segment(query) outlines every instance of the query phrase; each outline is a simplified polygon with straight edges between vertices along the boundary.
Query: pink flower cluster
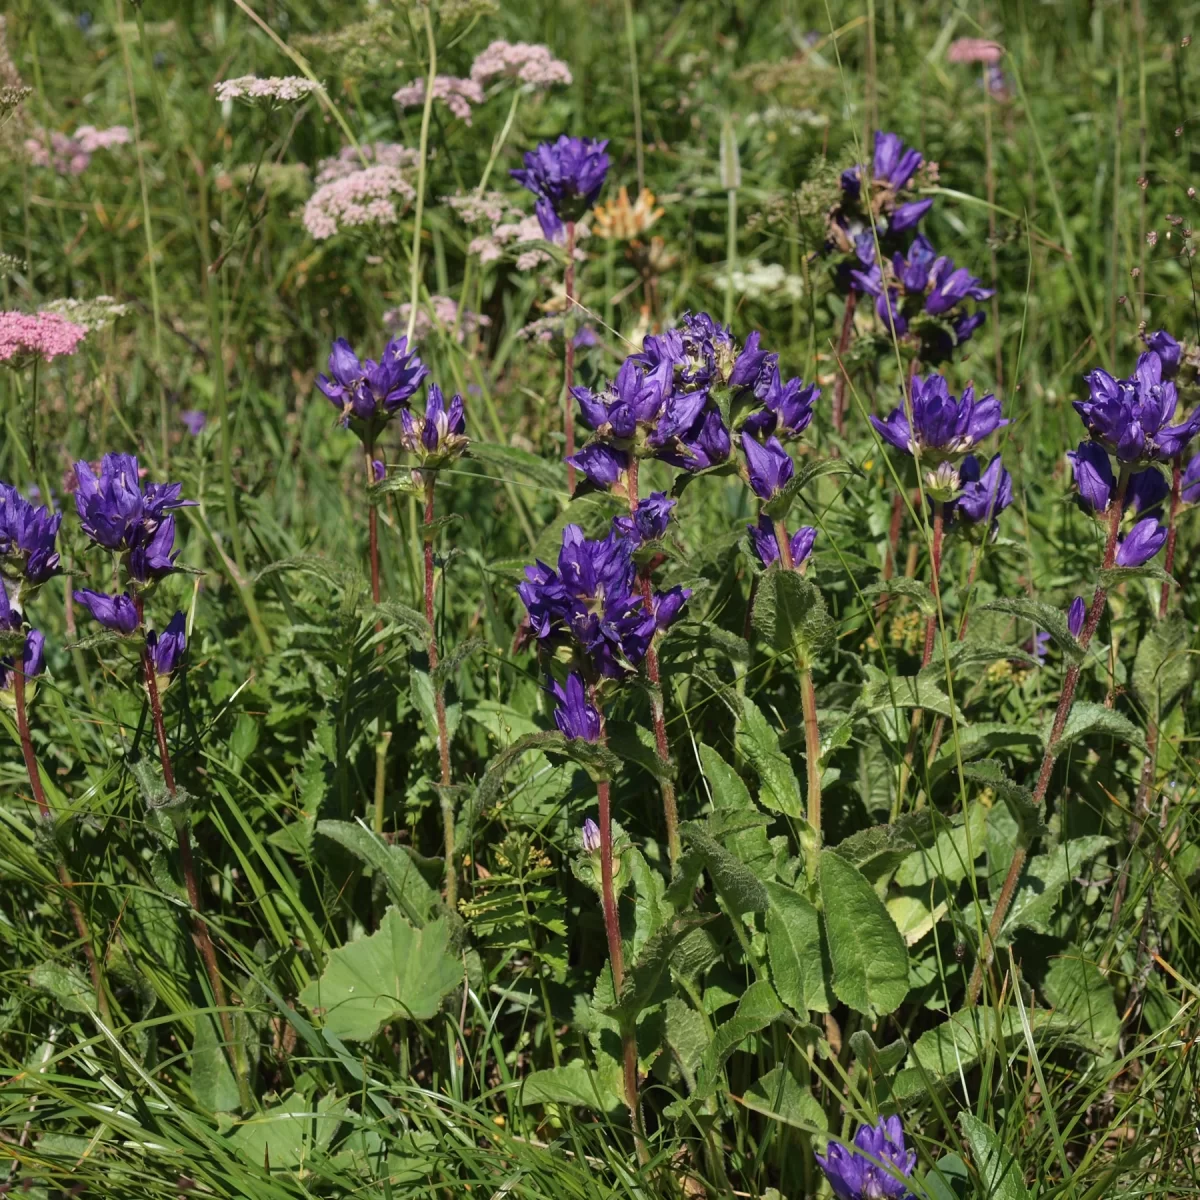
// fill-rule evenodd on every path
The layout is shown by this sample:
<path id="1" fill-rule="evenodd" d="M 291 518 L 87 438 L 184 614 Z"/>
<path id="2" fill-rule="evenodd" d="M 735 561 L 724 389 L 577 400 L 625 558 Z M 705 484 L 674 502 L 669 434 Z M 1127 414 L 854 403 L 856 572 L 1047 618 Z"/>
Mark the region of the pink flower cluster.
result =
<path id="1" fill-rule="evenodd" d="M 518 250 L 515 263 L 518 270 L 524 272 L 551 261 L 552 257 L 543 247 L 530 244 L 545 241 L 545 236 L 537 217 L 511 211 L 504 214 L 505 219 L 494 225 L 490 233 L 472 238 L 467 252 L 478 255 L 482 265 L 500 259 L 508 247 Z M 585 224 L 576 226 L 576 241 L 586 238 L 590 232 Z M 576 246 L 575 259 L 581 261 L 587 256 Z"/>
<path id="2" fill-rule="evenodd" d="M 130 132 L 126 126 L 114 126 L 101 130 L 89 124 L 78 128 L 73 136 L 56 131 L 48 133 L 44 130 L 39 131 L 39 136 L 25 140 L 25 150 L 32 164 L 38 167 L 53 167 L 59 174 L 77 176 L 86 170 L 95 152 L 131 142 Z"/>
<path id="3" fill-rule="evenodd" d="M 413 337 L 421 342 L 437 329 L 452 330 L 458 320 L 457 341 L 463 342 L 467 336 L 491 324 L 491 317 L 464 309 L 460 316 L 457 303 L 450 297 L 439 295 L 430 296 L 428 308 L 419 306 L 413 328 Z M 384 313 L 383 323 L 390 332 L 406 332 L 412 304 L 406 303 Z"/>
<path id="4" fill-rule="evenodd" d="M 415 190 L 395 166 L 375 165 L 332 180 L 319 187 L 306 204 L 303 213 L 303 224 L 314 240 L 324 240 L 336 234 L 339 229 L 374 224 L 383 225 L 394 224 L 398 218 L 396 201 L 404 208 L 415 198 Z"/>
<path id="5" fill-rule="evenodd" d="M 363 169 L 365 165 L 389 166 L 401 171 L 415 167 L 419 159 L 419 152 L 397 143 L 376 142 L 363 144 L 357 149 L 353 146 L 346 146 L 335 156 L 322 159 L 318 162 L 314 183 L 318 186 L 349 176 Z"/>
<path id="6" fill-rule="evenodd" d="M 476 57 L 470 71 L 470 77 L 477 84 L 485 87 L 494 79 L 502 76 L 513 77 L 534 88 L 545 88 L 558 84 L 570 85 L 574 79 L 566 63 L 554 57 L 546 46 L 527 42 L 512 43 L 497 39 Z"/>
<path id="7" fill-rule="evenodd" d="M 30 314 L 14 311 L 2 311 L 0 315 L 0 361 L 14 367 L 20 367 L 35 357 L 47 361 L 62 355 L 72 355 L 87 333 L 87 329 L 56 313 L 45 312 Z"/>
<path id="8" fill-rule="evenodd" d="M 322 89 L 319 83 L 300 76 L 272 77 L 264 78 L 249 75 L 219 82 L 213 88 L 219 101 L 241 100 L 251 105 L 263 101 L 273 105 L 297 102 Z"/>
<path id="9" fill-rule="evenodd" d="M 467 126 L 471 125 L 471 105 L 482 103 L 484 98 L 482 87 L 472 80 L 451 76 L 440 75 L 435 77 L 433 87 L 433 98 L 444 103 L 453 115 L 463 121 Z M 426 91 L 426 79 L 418 79 L 396 91 L 392 99 L 403 109 L 424 105 Z"/>

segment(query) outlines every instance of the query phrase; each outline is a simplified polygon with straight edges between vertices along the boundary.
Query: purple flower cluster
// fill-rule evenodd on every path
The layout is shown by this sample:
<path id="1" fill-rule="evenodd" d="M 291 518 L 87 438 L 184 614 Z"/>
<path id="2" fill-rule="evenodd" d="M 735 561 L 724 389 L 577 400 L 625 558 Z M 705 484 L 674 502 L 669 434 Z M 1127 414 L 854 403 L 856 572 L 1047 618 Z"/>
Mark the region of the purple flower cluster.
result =
<path id="1" fill-rule="evenodd" d="M 865 167 L 855 166 L 842 172 L 840 182 L 842 197 L 831 218 L 831 228 L 836 242 L 848 249 L 847 241 L 853 242 L 862 237 L 872 240 L 872 215 L 881 238 L 893 237 L 914 229 L 933 205 L 932 199 L 902 201 L 901 197 L 924 162 L 920 152 L 910 147 L 895 133 L 877 131 L 875 137 L 871 177 L 864 188 Z"/>
<path id="2" fill-rule="evenodd" d="M 1183 453 L 1189 441 L 1200 432 L 1200 407 L 1196 408 L 1189 418 L 1176 425 L 1168 424 L 1176 414 L 1179 394 L 1172 378 L 1178 367 L 1178 345 L 1163 330 L 1147 339 L 1164 347 L 1168 356 L 1166 362 L 1154 348 L 1140 355 L 1133 376 L 1119 380 L 1100 368 L 1086 375 L 1090 398 L 1073 403 L 1092 439 L 1124 464 L 1142 464 L 1154 461 L 1167 461 Z"/>
<path id="3" fill-rule="evenodd" d="M 86 535 L 98 546 L 112 551 L 131 551 L 152 538 L 170 510 L 196 504 L 181 499 L 182 485 L 177 483 L 141 485 L 139 463 L 134 455 L 111 453 L 104 456 L 98 476 L 87 461 L 78 461 L 74 468 L 78 486 L 75 495 L 76 508 Z M 173 536 L 174 524 L 169 525 Z"/>
<path id="4" fill-rule="evenodd" d="M 146 637 L 147 651 L 156 676 L 158 677 L 160 690 L 164 688 L 165 682 L 172 674 L 180 661 L 186 648 L 186 624 L 183 612 L 176 611 L 161 635 L 151 630 Z"/>
<path id="5" fill-rule="evenodd" d="M 606 150 L 608 141 L 562 136 L 552 143 L 542 143 L 524 155 L 524 168 L 513 170 L 509 174 L 536 196 L 535 212 L 547 240 L 558 243 L 565 239 L 564 222 L 575 222 L 593 207 L 603 186 L 610 163 Z"/>
<path id="6" fill-rule="evenodd" d="M 408 407 L 401 410 L 402 435 L 401 439 L 403 446 L 416 456 L 423 467 L 441 466 L 461 456 L 467 445 L 465 434 L 465 413 L 463 396 L 455 394 L 447 405 L 440 387 L 432 382 L 428 385 L 426 407 L 424 417 L 414 417 Z"/>
<path id="7" fill-rule="evenodd" d="M 599 741 L 601 726 L 600 713 L 588 698 L 582 677 L 575 671 L 568 675 L 565 687 L 556 681 L 551 681 L 551 690 L 558 703 L 555 712 L 555 721 L 560 731 L 569 739 L 580 740 L 594 744 Z"/>
<path id="8" fill-rule="evenodd" d="M 954 348 L 968 340 L 985 319 L 983 311 L 968 312 L 965 306 L 967 300 L 981 301 L 991 298 L 996 290 L 986 287 L 965 268 L 957 268 L 952 258 L 938 255 L 926 236 L 917 233 L 906 253 L 899 250 L 881 264 L 875 259 L 873 245 L 870 260 L 860 269 L 851 270 L 850 275 L 856 289 L 876 297 L 876 311 L 886 330 L 901 338 L 910 332 L 910 324 L 920 315 L 938 319 L 936 323 L 922 325 L 922 357 L 926 362 L 949 358 Z"/>
<path id="9" fill-rule="evenodd" d="M 604 539 L 587 540 L 579 526 L 571 524 L 564 529 L 557 572 L 540 561 L 525 569 L 526 581 L 517 589 L 529 615 L 530 626 L 540 643 L 568 639 L 583 653 L 590 675 L 619 678 L 638 665 L 645 656 L 655 632 L 669 627 L 690 595 L 690 591 L 679 587 L 654 594 L 648 607 L 639 589 L 633 556 L 638 543 L 618 528 L 613 528 Z"/>
<path id="10" fill-rule="evenodd" d="M 1095 442 L 1082 442 L 1076 450 L 1068 453 L 1078 494 L 1077 498 L 1081 508 L 1090 515 L 1101 517 L 1107 515 L 1116 480 L 1109 454 L 1101 445 Z M 1170 492 L 1166 479 L 1158 468 L 1151 466 L 1141 471 L 1132 473 L 1128 479 L 1123 505 L 1139 516 L 1159 507 Z"/>
<path id="11" fill-rule="evenodd" d="M 733 408 L 748 409 L 734 424 L 756 439 L 796 438 L 809 426 L 821 389 L 798 378 L 782 379 L 777 355 L 760 348 L 760 334 L 754 330 L 739 348 L 729 329 L 704 313 L 686 313 L 677 327 L 645 338 L 642 350 L 626 359 L 614 380 L 600 393 L 586 387 L 573 387 L 584 421 L 596 435 L 571 461 L 600 487 L 618 485 L 633 457 L 653 457 L 687 471 L 702 470 L 726 462 L 732 450 L 731 436 L 715 397 L 728 397 Z"/>
<path id="12" fill-rule="evenodd" d="M 361 361 L 345 338 L 335 339 L 328 361 L 329 375 L 318 375 L 317 386 L 340 412 L 343 426 L 357 421 L 371 441 L 379 428 L 406 406 L 429 371 L 403 336 L 388 341 L 378 362 L 369 358 Z"/>
<path id="13" fill-rule="evenodd" d="M 52 514 L 48 507 L 34 505 L 8 484 L 0 482 L 0 561 L 0 567 L 7 576 L 17 579 L 30 587 L 37 587 L 57 572 L 60 558 L 55 545 L 62 514 Z"/>
<path id="14" fill-rule="evenodd" d="M 914 377 L 911 382 L 911 421 L 903 403 L 881 420 L 873 415 L 869 418 L 879 434 L 889 443 L 908 454 L 928 456 L 938 459 L 951 459 L 968 453 L 981 441 L 1009 422 L 1001 416 L 1000 402 L 990 393 L 976 401 L 974 387 L 968 385 L 959 399 L 950 394 L 945 378 L 939 374 L 932 374 L 924 378 Z"/>
<path id="15" fill-rule="evenodd" d="M 780 551 L 774 523 L 765 515 L 761 515 L 756 525 L 746 526 L 753 549 L 764 566 L 769 567 L 780 559 Z M 815 541 L 817 532 L 814 527 L 802 526 L 789 539 L 789 548 L 793 569 L 801 568 L 811 554 Z"/>
<path id="16" fill-rule="evenodd" d="M 982 472 L 976 455 L 967 455 L 958 467 L 960 490 L 946 508 L 946 516 L 972 526 L 986 525 L 990 533 L 994 534 L 998 527 L 997 517 L 1013 500 L 1012 477 L 1003 465 L 1000 455 L 996 453 Z"/>
<path id="17" fill-rule="evenodd" d="M 902 1125 L 899 1116 L 878 1119 L 875 1125 L 862 1125 L 855 1137 L 853 1150 L 831 1141 L 826 1155 L 815 1155 L 838 1200 L 909 1200 L 912 1195 L 905 1181 L 911 1177 L 916 1163 L 916 1152 L 906 1148 Z"/>

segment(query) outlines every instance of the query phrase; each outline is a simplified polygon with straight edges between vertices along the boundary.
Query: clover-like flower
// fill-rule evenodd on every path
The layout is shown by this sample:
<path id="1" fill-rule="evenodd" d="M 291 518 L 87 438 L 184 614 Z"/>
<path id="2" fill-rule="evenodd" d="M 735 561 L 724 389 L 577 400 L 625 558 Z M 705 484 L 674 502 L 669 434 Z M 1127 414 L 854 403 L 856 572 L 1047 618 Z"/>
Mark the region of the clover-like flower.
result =
<path id="1" fill-rule="evenodd" d="M 916 1161 L 916 1152 L 906 1148 L 902 1125 L 899 1116 L 878 1119 L 875 1125 L 862 1125 L 856 1135 L 853 1149 L 831 1141 L 826 1155 L 815 1155 L 838 1200 L 907 1200 L 912 1195 L 905 1181 L 912 1176 Z"/>
<path id="2" fill-rule="evenodd" d="M 61 514 L 52 514 L 47 506 L 35 506 L 14 488 L 0 481 L 0 560 L 0 568 L 10 577 L 22 579 L 32 587 L 38 586 L 57 573 L 60 557 L 56 549 L 56 538 L 62 519 Z"/>
<path id="3" fill-rule="evenodd" d="M 353 420 L 360 422 L 372 433 L 407 404 L 429 372 L 404 336 L 388 341 L 378 362 L 369 358 L 361 361 L 345 338 L 335 339 L 328 361 L 329 375 L 318 375 L 316 385 L 340 412 L 342 425 L 347 425 Z"/>
<path id="4" fill-rule="evenodd" d="M 181 660 L 186 648 L 186 625 L 184 613 L 177 611 L 171 619 L 161 635 L 152 630 L 146 634 L 146 646 L 157 681 L 160 692 L 164 690 L 167 683 Z"/>
<path id="5" fill-rule="evenodd" d="M 570 739 L 579 739 L 593 744 L 599 741 L 601 726 L 600 713 L 590 701 L 582 677 L 577 673 L 573 672 L 568 675 L 565 688 L 556 681 L 551 681 L 551 690 L 558 703 L 554 715 L 559 730 Z"/>
<path id="6" fill-rule="evenodd" d="M 463 398 L 458 394 L 454 395 L 447 406 L 441 389 L 434 382 L 428 386 L 426 407 L 424 417 L 414 417 L 409 408 L 401 410 L 402 444 L 427 466 L 440 466 L 463 455 L 468 443 L 465 435 L 465 414 Z"/>
<path id="7" fill-rule="evenodd" d="M 765 515 L 761 515 L 756 525 L 747 526 L 751 544 L 763 565 L 769 567 L 781 557 L 774 523 Z M 789 547 L 793 569 L 799 569 L 808 559 L 812 551 L 817 532 L 815 528 L 803 525 L 789 539 Z"/>
<path id="8" fill-rule="evenodd" d="M 88 589 L 80 589 L 73 593 L 74 599 L 88 609 L 94 619 L 106 628 L 125 635 L 133 633 L 140 623 L 136 605 L 132 597 L 126 593 L 113 596 Z"/>
<path id="9" fill-rule="evenodd" d="M 1111 452 L 1123 463 L 1133 464 L 1168 460 L 1182 453 L 1191 439 L 1200 431 L 1200 406 L 1186 420 L 1176 425 L 1167 425 L 1175 414 L 1178 402 L 1177 385 L 1164 375 L 1162 358 L 1152 350 L 1140 355 L 1134 375 L 1120 381 L 1102 369 L 1096 369 L 1085 376 L 1089 389 L 1089 399 L 1073 402 L 1091 438 Z"/>
<path id="10" fill-rule="evenodd" d="M 945 458 L 952 458 L 968 453 L 980 442 L 1009 421 L 1002 418 L 1000 402 L 990 393 L 976 401 L 973 385 L 969 385 L 958 400 L 949 391 L 945 378 L 938 373 L 924 378 L 914 377 L 911 382 L 912 426 L 903 404 L 881 420 L 873 415 L 869 418 L 877 432 L 892 445 L 911 455 L 919 454 Z"/>
<path id="11" fill-rule="evenodd" d="M 610 163 L 606 150 L 608 141 L 562 136 L 552 143 L 542 143 L 524 155 L 524 168 L 513 170 L 509 174 L 536 196 L 535 211 L 547 241 L 561 242 L 565 236 L 564 222 L 575 222 L 593 207 L 603 186 Z"/>
<path id="12" fill-rule="evenodd" d="M 755 493 L 761 500 L 768 501 L 775 497 L 793 476 L 794 466 L 791 457 L 776 438 L 770 437 L 763 445 L 748 434 L 743 434 L 741 441 L 746 458 L 748 482 Z"/>

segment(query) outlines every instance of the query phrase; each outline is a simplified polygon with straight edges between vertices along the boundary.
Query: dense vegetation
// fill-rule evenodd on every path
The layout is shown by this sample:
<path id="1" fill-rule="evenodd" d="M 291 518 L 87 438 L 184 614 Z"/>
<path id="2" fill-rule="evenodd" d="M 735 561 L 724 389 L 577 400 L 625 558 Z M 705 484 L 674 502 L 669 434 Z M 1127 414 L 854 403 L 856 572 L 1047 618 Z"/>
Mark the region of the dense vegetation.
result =
<path id="1" fill-rule="evenodd" d="M 0 1189 L 37 1196 L 658 1196 L 1177 1197 L 1200 1195 L 1200 1087 L 1194 1045 L 1200 978 L 1200 708 L 1195 691 L 1200 485 L 1200 306 L 1193 285 L 1194 6 L 713 3 L 280 0 L 9 2 L 0 33 L 0 938 Z"/>

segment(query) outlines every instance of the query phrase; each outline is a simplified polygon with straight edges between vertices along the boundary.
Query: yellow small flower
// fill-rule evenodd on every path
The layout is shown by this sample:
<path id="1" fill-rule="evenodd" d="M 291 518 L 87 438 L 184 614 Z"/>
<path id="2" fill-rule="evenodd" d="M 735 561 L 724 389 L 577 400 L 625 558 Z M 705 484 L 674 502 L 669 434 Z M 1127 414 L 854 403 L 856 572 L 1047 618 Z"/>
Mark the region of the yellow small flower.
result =
<path id="1" fill-rule="evenodd" d="M 648 189 L 642 190 L 635 203 L 631 204 L 627 188 L 623 186 L 619 189 L 616 199 L 607 204 L 598 205 L 594 211 L 592 228 L 598 236 L 620 240 L 629 240 L 647 232 L 664 214 L 665 210 L 661 207 L 655 208 L 655 195 Z"/>

